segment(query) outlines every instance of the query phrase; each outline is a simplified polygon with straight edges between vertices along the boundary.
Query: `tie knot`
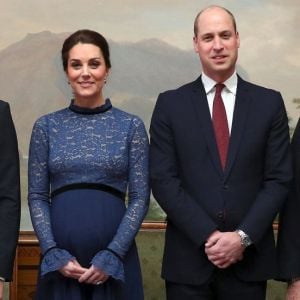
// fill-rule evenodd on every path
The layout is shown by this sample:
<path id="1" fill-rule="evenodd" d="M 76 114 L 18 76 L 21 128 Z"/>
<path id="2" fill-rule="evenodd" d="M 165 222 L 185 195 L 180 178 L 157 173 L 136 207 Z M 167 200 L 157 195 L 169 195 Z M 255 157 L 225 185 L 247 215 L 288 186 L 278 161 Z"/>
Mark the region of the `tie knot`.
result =
<path id="1" fill-rule="evenodd" d="M 222 83 L 217 83 L 215 86 L 216 90 L 216 94 L 220 95 L 222 91 L 222 89 L 226 86 Z"/>

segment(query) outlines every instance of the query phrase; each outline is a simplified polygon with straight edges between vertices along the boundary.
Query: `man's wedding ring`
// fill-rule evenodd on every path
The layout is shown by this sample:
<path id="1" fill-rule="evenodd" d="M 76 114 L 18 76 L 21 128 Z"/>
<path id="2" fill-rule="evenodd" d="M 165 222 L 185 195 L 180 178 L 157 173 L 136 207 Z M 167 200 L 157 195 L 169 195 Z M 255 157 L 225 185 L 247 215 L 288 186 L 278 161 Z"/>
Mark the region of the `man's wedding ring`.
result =
<path id="1" fill-rule="evenodd" d="M 98 281 L 97 280 L 96 285 L 100 285 L 104 282 L 102 281 Z"/>

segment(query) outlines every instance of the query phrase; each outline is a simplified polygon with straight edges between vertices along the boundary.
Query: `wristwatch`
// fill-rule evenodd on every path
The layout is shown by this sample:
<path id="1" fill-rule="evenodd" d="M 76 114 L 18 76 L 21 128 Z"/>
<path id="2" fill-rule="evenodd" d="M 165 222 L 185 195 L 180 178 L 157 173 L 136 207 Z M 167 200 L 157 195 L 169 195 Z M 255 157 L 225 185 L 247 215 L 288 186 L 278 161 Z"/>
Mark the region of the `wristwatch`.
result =
<path id="1" fill-rule="evenodd" d="M 237 229 L 239 230 L 234 231 L 240 236 L 241 240 L 241 244 L 245 247 L 248 247 L 249 246 L 253 243 L 252 242 L 248 234 L 247 235 L 244 231 Z"/>

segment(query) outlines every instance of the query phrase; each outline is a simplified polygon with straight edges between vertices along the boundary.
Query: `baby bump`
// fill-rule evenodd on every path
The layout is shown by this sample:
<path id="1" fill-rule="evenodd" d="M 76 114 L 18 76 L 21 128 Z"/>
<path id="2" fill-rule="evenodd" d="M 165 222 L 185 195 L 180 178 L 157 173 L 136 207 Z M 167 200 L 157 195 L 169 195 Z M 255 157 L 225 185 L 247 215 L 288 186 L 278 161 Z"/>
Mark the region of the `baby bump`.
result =
<path id="1" fill-rule="evenodd" d="M 91 189 L 77 189 L 73 190 L 68 190 L 55 196 L 52 200 L 51 211 L 51 223 L 54 237 L 58 247 L 65 249 L 78 258 L 82 256 L 89 260 L 99 251 L 106 248 L 113 238 L 116 233 L 120 223 L 124 215 L 126 209 L 124 201 L 118 197 L 110 193 L 99 190 Z"/>

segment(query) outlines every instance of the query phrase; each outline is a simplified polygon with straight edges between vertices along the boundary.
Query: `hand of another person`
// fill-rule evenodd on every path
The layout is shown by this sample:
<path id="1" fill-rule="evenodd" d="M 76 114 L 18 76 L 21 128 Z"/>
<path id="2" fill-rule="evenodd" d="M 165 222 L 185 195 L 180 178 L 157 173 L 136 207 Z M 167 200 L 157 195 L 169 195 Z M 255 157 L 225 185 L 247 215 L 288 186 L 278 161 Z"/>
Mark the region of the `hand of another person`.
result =
<path id="1" fill-rule="evenodd" d="M 92 265 L 89 269 L 87 269 L 85 273 L 80 277 L 78 281 L 81 282 L 89 283 L 90 284 L 94 284 L 99 285 L 97 284 L 102 284 L 110 277 L 106 273 L 101 270 L 97 268 Z"/>
<path id="2" fill-rule="evenodd" d="M 300 280 L 298 280 L 288 285 L 287 291 L 286 294 L 286 300 L 300 300 Z"/>
<path id="3" fill-rule="evenodd" d="M 85 273 L 87 270 L 87 268 L 83 268 L 77 261 L 78 260 L 71 260 L 63 267 L 59 270 L 60 273 L 66 277 L 77 279 L 79 279 L 81 275 Z"/>
<path id="4" fill-rule="evenodd" d="M 0 281 L 0 300 L 3 300 L 3 296 L 4 282 L 2 281 Z"/>
<path id="5" fill-rule="evenodd" d="M 208 239 L 205 245 L 205 251 L 209 260 L 216 266 L 219 268 L 226 268 L 240 260 L 242 260 L 245 247 L 241 245 L 241 240 L 239 235 L 235 232 L 226 232 L 214 231 Z"/>

